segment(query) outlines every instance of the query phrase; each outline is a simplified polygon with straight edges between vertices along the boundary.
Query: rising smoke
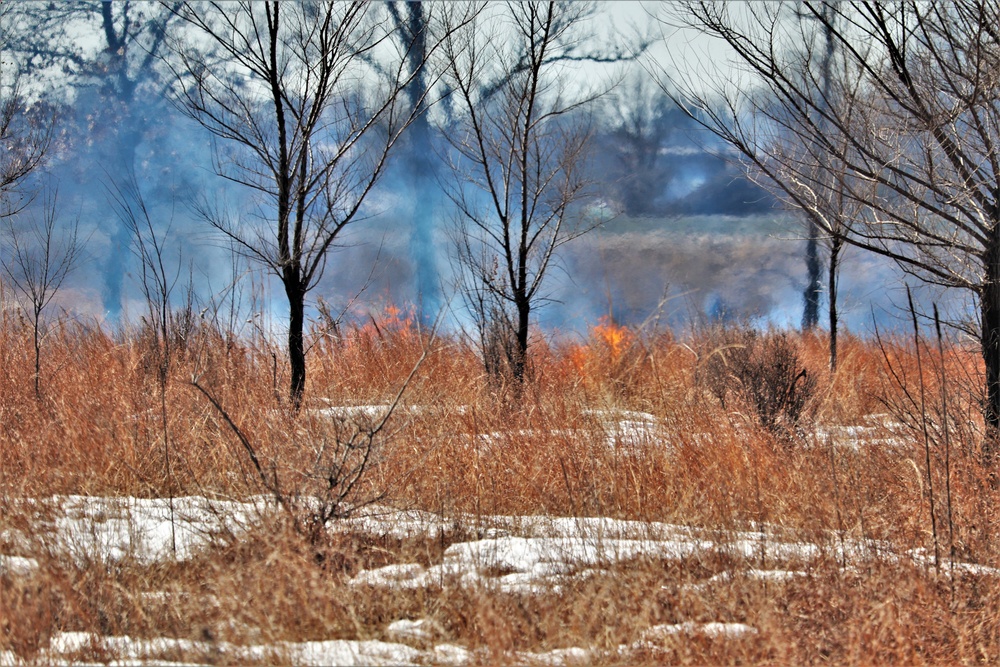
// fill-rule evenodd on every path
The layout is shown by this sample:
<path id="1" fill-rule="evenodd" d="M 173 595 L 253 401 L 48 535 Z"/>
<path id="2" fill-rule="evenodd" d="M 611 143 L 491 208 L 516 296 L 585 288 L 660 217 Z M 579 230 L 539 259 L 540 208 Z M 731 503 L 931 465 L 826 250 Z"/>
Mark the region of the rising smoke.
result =
<path id="1" fill-rule="evenodd" d="M 748 318 L 795 326 L 800 320 L 805 279 L 800 226 L 795 217 L 776 209 L 774 200 L 700 135 L 691 120 L 660 99 L 645 125 L 628 132 L 610 111 L 595 124 L 594 150 L 589 165 L 594 187 L 587 215 L 599 208 L 604 227 L 568 245 L 549 283 L 548 302 L 537 314 L 544 327 L 580 332 L 600 317 L 610 315 L 620 324 L 638 325 L 654 316 L 677 328 L 703 319 Z M 210 138 L 205 131 L 183 118 L 166 100 L 159 76 L 124 62 L 124 79 L 108 84 L 116 59 L 101 51 L 87 71 L 65 78 L 75 91 L 59 120 L 60 144 L 48 163 L 48 176 L 58 183 L 61 202 L 69 214 L 80 217 L 81 237 L 88 238 L 89 270 L 74 274 L 73 294 L 93 295 L 75 302 L 76 310 L 114 322 L 141 314 L 129 233 L 108 206 L 107 189 L 134 174 L 168 244 L 168 257 L 205 303 L 231 283 L 234 270 L 225 258 L 228 249 L 194 210 L 193 203 L 208 200 L 234 201 L 233 211 L 254 210 L 240 199 L 247 195 L 214 176 Z M 462 322 L 450 273 L 448 236 L 454 211 L 441 188 L 443 145 L 428 117 L 421 115 L 369 204 L 366 219 L 351 227 L 331 255 L 326 276 L 313 295 L 362 316 L 372 303 L 419 304 L 426 320 L 445 312 L 445 324 Z M 872 286 L 898 283 L 891 265 L 850 252 L 841 278 L 847 325 L 862 330 L 875 312 L 891 310 L 891 294 Z M 89 15 L 90 29 L 100 28 L 99 13 Z"/>

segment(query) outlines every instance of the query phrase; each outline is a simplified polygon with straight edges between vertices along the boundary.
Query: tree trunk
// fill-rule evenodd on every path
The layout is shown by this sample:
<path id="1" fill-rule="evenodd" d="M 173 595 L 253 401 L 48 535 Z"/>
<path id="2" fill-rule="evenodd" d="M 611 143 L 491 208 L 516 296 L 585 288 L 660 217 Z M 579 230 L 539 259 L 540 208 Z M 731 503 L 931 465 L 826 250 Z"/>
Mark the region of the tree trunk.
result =
<path id="1" fill-rule="evenodd" d="M 981 348 L 986 374 L 986 400 L 982 410 L 987 431 L 983 449 L 984 462 L 991 465 L 1000 451 L 1000 393 L 1000 228 L 995 227 L 984 255 L 984 264 L 986 271 L 986 278 L 980 289 L 981 329 Z"/>
<path id="2" fill-rule="evenodd" d="M 114 22 L 110 3 L 101 3 L 102 25 L 108 59 L 100 91 L 104 108 L 97 110 L 98 122 L 115 125 L 117 140 L 98 148 L 97 158 L 102 161 L 110 178 L 123 180 L 134 173 L 138 146 L 142 140 L 145 127 L 142 114 L 137 114 L 134 108 L 137 79 L 150 74 L 144 71 L 135 72 L 136 80 L 130 79 L 126 49 L 128 10 L 125 6 L 125 24 L 120 31 Z M 111 321 L 118 323 L 122 318 L 123 296 L 131 236 L 127 227 L 120 220 L 111 236 L 111 248 L 103 267 L 102 305 Z"/>
<path id="3" fill-rule="evenodd" d="M 437 168 L 431 135 L 431 129 L 425 112 L 415 119 L 411 129 L 410 159 L 404 163 L 412 170 L 406 175 L 410 185 L 410 192 L 414 202 L 414 213 L 411 252 L 415 266 L 421 320 L 426 324 L 433 322 L 441 305 L 441 297 L 438 283 L 437 254 L 434 239 L 438 186 Z"/>
<path id="4" fill-rule="evenodd" d="M 819 257 L 818 236 L 819 230 L 814 222 L 810 219 L 808 227 L 808 237 L 806 251 L 806 259 L 808 283 L 804 293 L 804 299 L 803 330 L 808 331 L 813 329 L 819 324 L 819 306 L 821 290 L 821 282 L 820 278 L 822 270 Z"/>
<path id="5" fill-rule="evenodd" d="M 34 386 L 36 401 L 41 400 L 40 383 L 40 351 L 41 341 L 40 322 L 41 310 L 36 306 L 34 311 L 33 328 L 34 360 Z"/>
<path id="6" fill-rule="evenodd" d="M 289 316 L 288 351 L 291 377 L 290 384 L 290 398 L 294 410 L 298 411 L 301 406 L 304 393 L 306 378 L 306 372 L 304 338 L 304 313 L 305 291 L 296 283 L 294 284 L 286 284 L 286 294 L 288 298 L 290 311 Z"/>
<path id="7" fill-rule="evenodd" d="M 516 347 L 514 351 L 515 358 L 512 361 L 512 370 L 515 381 L 519 384 L 524 382 L 527 357 L 529 330 L 530 304 L 527 298 L 517 300 L 518 318 L 516 336 Z"/>
<path id="8" fill-rule="evenodd" d="M 838 324 L 837 301 L 837 278 L 839 266 L 839 255 L 843 244 L 836 238 L 831 241 L 830 252 L 828 282 L 829 341 L 829 360 L 831 373 L 836 372 L 837 360 L 837 346 Z"/>

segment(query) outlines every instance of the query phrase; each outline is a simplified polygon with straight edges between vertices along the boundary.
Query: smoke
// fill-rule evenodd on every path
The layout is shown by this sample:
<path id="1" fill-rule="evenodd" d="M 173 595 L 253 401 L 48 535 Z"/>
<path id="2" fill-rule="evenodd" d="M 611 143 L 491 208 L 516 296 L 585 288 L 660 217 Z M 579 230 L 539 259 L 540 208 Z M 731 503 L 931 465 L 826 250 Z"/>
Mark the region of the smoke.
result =
<path id="1" fill-rule="evenodd" d="M 602 228 L 567 245 L 547 279 L 544 304 L 535 312 L 542 327 L 582 333 L 600 317 L 610 315 L 616 322 L 638 327 L 652 319 L 679 329 L 704 320 L 746 319 L 793 326 L 800 322 L 805 271 L 799 222 L 775 210 L 773 197 L 755 185 L 677 109 L 666 109 L 646 133 L 627 137 L 608 123 L 596 123 L 596 150 L 590 163 L 595 207 L 608 219 Z M 106 189 L 134 174 L 154 215 L 157 233 L 167 240 L 166 254 L 182 284 L 189 279 L 200 301 L 210 303 L 243 271 L 229 260 L 230 249 L 190 205 L 203 199 L 227 202 L 236 215 L 257 210 L 247 191 L 214 176 L 210 135 L 154 94 L 138 94 L 129 100 L 92 85 L 79 87 L 60 121 L 60 143 L 49 164 L 66 215 L 78 216 L 90 259 L 87 270 L 75 272 L 65 292 L 80 295 L 76 309 L 94 308 L 95 294 L 100 294 L 100 312 L 84 313 L 127 322 L 143 312 L 129 233 L 108 205 Z M 451 305 L 444 326 L 458 328 L 463 321 L 450 272 L 453 254 L 447 232 L 455 213 L 439 182 L 452 176 L 443 169 L 442 139 L 423 116 L 412 127 L 358 221 L 349 226 L 330 255 L 325 276 L 312 295 L 361 318 L 374 303 L 417 304 L 426 323 Z M 853 330 L 870 330 L 873 321 L 888 321 L 899 298 L 887 285 L 902 285 L 893 264 L 858 252 L 849 252 L 841 273 L 842 320 Z M 285 307 L 281 290 L 270 290 L 274 302 L 256 304 L 279 320 Z"/>
<path id="2" fill-rule="evenodd" d="M 636 217 L 613 215 L 614 205 L 600 207 L 608 218 L 603 227 L 565 246 L 547 281 L 546 301 L 537 311 L 538 322 L 547 329 L 584 333 L 600 317 L 610 315 L 619 323 L 637 327 L 650 320 L 682 329 L 700 321 L 738 318 L 794 326 L 801 320 L 801 294 L 806 280 L 799 222 L 773 209 L 770 198 L 725 161 L 713 155 L 671 154 L 673 177 L 663 185 L 663 204 L 670 214 Z M 445 307 L 452 251 L 447 233 L 453 212 L 433 170 L 407 152 L 400 152 L 368 203 L 362 220 L 348 227 L 329 257 L 326 275 L 313 293 L 339 310 L 352 306 L 348 316 L 364 317 L 370 308 L 387 302 L 418 305 L 425 320 L 434 319 Z M 199 297 L 206 302 L 229 283 L 234 273 L 221 240 L 186 204 L 204 197 L 228 199 L 236 210 L 246 209 L 245 192 L 212 176 L 208 136 L 198 127 L 165 108 L 149 106 L 138 113 L 154 119 L 134 146 L 137 178 L 156 215 L 158 230 L 166 234 L 170 259 L 178 263 L 185 279 L 192 274 Z M 63 189 L 61 201 L 81 215 L 81 228 L 90 239 L 91 269 L 75 275 L 73 290 L 100 291 L 104 314 L 111 320 L 135 318 L 141 311 L 129 235 L 107 206 L 105 189 L 115 150 L 83 144 L 51 166 Z M 870 330 L 874 311 L 879 321 L 888 322 L 895 307 L 884 285 L 900 284 L 893 264 L 850 251 L 841 275 L 841 308 L 845 324 L 852 330 Z M 617 183 L 597 182 L 597 201 L 613 202 Z M 459 327 L 463 317 L 454 298 L 444 326 Z M 280 290 L 273 290 L 277 303 L 267 308 L 280 320 L 284 307 Z"/>
<path id="3" fill-rule="evenodd" d="M 775 211 L 760 216 L 692 216 L 661 219 L 617 219 L 568 246 L 550 291 L 551 303 L 538 315 L 545 326 L 582 336 L 599 317 L 611 316 L 617 323 L 637 327 L 669 326 L 680 331 L 709 322 L 748 321 L 761 325 L 797 327 L 802 317 L 802 291 L 807 279 L 803 255 L 804 245 L 795 217 Z M 848 249 L 842 261 L 838 300 L 842 327 L 859 333 L 898 328 L 899 304 L 905 302 L 905 285 L 895 263 L 872 254 Z M 959 310 L 954 295 L 923 289 L 918 291 L 918 302 L 928 311 L 933 301 Z M 826 324 L 823 310 L 820 325 Z"/>
<path id="4" fill-rule="evenodd" d="M 200 295 L 208 298 L 206 284 L 224 285 L 231 279 L 227 261 L 220 261 L 220 248 L 206 241 L 206 227 L 190 205 L 225 185 L 206 168 L 212 163 L 206 136 L 189 121 L 172 110 L 162 98 L 139 96 L 131 103 L 115 102 L 95 86 L 83 86 L 77 92 L 72 106 L 65 109 L 57 119 L 57 141 L 49 155 L 45 176 L 59 191 L 60 217 L 79 219 L 80 237 L 85 240 L 86 270 L 77 271 L 64 289 L 98 296 L 98 302 L 91 296 L 76 303 L 76 313 L 121 325 L 143 313 L 131 233 L 109 203 L 110 193 L 134 177 L 151 212 L 157 235 L 167 241 L 165 260 L 174 264 L 170 272 L 182 283 L 191 279 Z"/>
<path id="5" fill-rule="evenodd" d="M 562 326 L 579 330 L 603 314 L 622 324 L 637 326 L 650 319 L 678 328 L 703 319 L 725 320 L 747 318 L 772 319 L 780 314 L 789 295 L 793 295 L 800 275 L 797 244 L 781 241 L 761 232 L 767 221 L 753 218 L 705 218 L 677 221 L 692 231 L 670 231 L 670 220 L 646 220 L 643 227 L 629 229 L 625 223 L 616 229 L 614 220 L 599 232 L 582 239 L 567 252 L 565 276 L 572 278 L 557 291 L 559 319 L 579 319 L 575 326 Z"/>

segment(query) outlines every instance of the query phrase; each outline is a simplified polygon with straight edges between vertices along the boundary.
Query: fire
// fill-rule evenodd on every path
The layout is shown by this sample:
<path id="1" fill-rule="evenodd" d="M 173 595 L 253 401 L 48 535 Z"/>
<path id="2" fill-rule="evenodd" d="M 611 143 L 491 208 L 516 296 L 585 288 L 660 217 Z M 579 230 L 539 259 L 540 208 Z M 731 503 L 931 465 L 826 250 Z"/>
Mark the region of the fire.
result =
<path id="1" fill-rule="evenodd" d="M 382 347 L 388 344 L 408 344 L 419 339 L 419 329 L 414 307 L 400 307 L 388 301 L 380 306 L 371 310 L 358 321 L 352 323 L 347 333 L 341 340 L 344 350 L 349 351 L 369 350 L 374 346 Z"/>
<path id="2" fill-rule="evenodd" d="M 369 321 L 361 329 L 359 333 L 367 337 L 373 342 L 377 340 L 384 344 L 389 339 L 399 342 L 409 342 L 417 336 L 418 329 L 416 325 L 415 308 L 401 308 L 388 301 L 381 309 L 379 313 L 373 312 L 369 313 Z"/>
<path id="3" fill-rule="evenodd" d="M 582 345 L 574 345 L 570 350 L 568 354 L 569 359 L 578 372 L 582 372 L 586 366 L 591 354 L 588 346 Z"/>
<path id="4" fill-rule="evenodd" d="M 626 327 L 616 324 L 611 317 L 604 316 L 590 329 L 590 341 L 585 344 L 571 346 L 567 352 L 567 359 L 580 373 L 591 364 L 602 360 L 616 362 L 625 354 L 634 341 L 634 333 Z"/>
<path id="5" fill-rule="evenodd" d="M 600 318 L 599 323 L 592 328 L 592 338 L 602 343 L 606 346 L 610 353 L 612 360 L 617 359 L 631 343 L 632 334 L 630 330 L 626 327 L 616 324 L 610 316 L 604 316 Z"/>
<path id="6" fill-rule="evenodd" d="M 396 306 L 390 302 L 384 307 L 384 311 L 380 324 L 381 328 L 396 332 L 408 333 L 414 329 L 415 321 L 414 308 L 411 307 L 405 310 Z"/>

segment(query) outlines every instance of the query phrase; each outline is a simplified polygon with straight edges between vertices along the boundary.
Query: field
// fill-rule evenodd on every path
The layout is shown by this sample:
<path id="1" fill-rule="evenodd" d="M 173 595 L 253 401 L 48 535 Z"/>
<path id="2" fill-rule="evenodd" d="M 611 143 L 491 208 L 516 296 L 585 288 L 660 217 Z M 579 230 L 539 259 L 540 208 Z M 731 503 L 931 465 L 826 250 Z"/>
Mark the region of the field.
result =
<path id="1" fill-rule="evenodd" d="M 927 664 L 994 663 L 1000 660 L 1000 493 L 993 468 L 979 455 L 984 432 L 977 408 L 982 367 L 973 347 L 929 336 L 918 343 L 902 334 L 877 340 L 842 336 L 838 370 L 829 373 L 825 336 L 720 326 L 681 332 L 624 329 L 608 321 L 595 322 L 587 339 L 537 340 L 524 386 L 485 376 L 475 348 L 455 335 L 432 336 L 404 311 L 386 307 L 381 315 L 352 326 L 312 331 L 306 404 L 297 414 L 289 407 L 280 341 L 232 335 L 188 312 L 174 316 L 165 341 L 150 326 L 114 331 L 66 319 L 52 323 L 42 345 L 36 392 L 31 325 L 8 308 L 0 322 L 0 664 L 665 664 Z"/>

